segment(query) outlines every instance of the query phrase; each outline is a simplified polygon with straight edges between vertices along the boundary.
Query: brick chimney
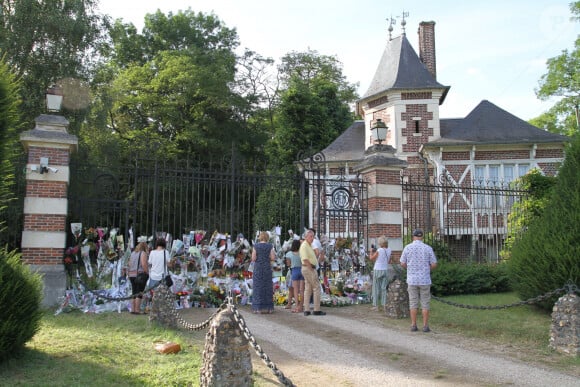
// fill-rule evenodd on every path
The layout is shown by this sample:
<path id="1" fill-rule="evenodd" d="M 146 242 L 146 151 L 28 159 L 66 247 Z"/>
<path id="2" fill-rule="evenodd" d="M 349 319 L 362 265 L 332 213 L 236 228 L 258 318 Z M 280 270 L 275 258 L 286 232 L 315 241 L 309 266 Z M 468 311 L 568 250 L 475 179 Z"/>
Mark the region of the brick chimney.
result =
<path id="1" fill-rule="evenodd" d="M 433 76 L 436 80 L 436 66 L 435 43 L 435 31 L 434 33 L 435 21 L 428 21 L 426 22 L 421 22 L 419 26 L 418 32 L 419 38 L 419 55 L 420 59 L 425 65 L 429 71 Z"/>

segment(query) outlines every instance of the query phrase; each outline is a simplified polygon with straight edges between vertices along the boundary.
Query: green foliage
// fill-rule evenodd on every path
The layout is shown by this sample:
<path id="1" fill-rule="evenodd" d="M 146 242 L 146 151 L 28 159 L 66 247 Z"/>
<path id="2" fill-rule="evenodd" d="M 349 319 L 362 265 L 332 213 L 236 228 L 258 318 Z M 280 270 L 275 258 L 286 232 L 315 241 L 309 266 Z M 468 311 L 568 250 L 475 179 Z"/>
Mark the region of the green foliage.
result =
<path id="1" fill-rule="evenodd" d="M 14 233 L 21 233 L 20 229 L 11 228 L 4 233 L 7 220 L 14 225 L 20 224 L 8 214 L 20 212 L 17 216 L 21 215 L 21 207 L 12 205 L 18 195 L 15 191 L 15 179 L 14 166 L 21 153 L 21 147 L 19 143 L 17 134 L 20 126 L 20 119 L 18 111 L 20 102 L 19 95 L 19 85 L 6 62 L 0 61 L 0 246 L 5 246 L 12 238 Z"/>
<path id="2" fill-rule="evenodd" d="M 108 20 L 96 14 L 98 0 L 48 0 L 42 1 L 14 0 L 0 2 L 0 57 L 4 57 L 22 81 L 22 90 L 23 102 L 21 111 L 26 122 L 30 124 L 44 109 L 44 95 L 47 87 L 68 77 L 80 80 L 88 80 L 103 42 Z M 69 118 L 73 127 L 75 121 L 82 120 L 82 116 L 71 114 Z M 70 100 L 65 94 L 65 102 L 74 102 L 74 98 Z"/>
<path id="3" fill-rule="evenodd" d="M 273 183 L 262 189 L 257 199 L 255 208 L 256 212 L 254 218 L 254 230 L 268 230 L 275 226 L 281 226 L 283 230 L 294 229 L 299 226 L 300 200 L 300 193 L 295 186 L 284 187 L 279 184 Z"/>
<path id="4" fill-rule="evenodd" d="M 545 206 L 544 211 L 536 218 L 532 220 L 526 232 L 514 243 L 508 265 L 514 289 L 523 299 L 531 298 L 562 287 L 569 281 L 580 286 L 580 214 L 580 136 L 576 136 L 566 151 L 566 157 L 559 171 L 557 183 L 551 191 L 548 202 Z M 550 309 L 556 299 L 550 299 L 542 305 Z"/>
<path id="5" fill-rule="evenodd" d="M 451 250 L 448 245 L 444 241 L 439 239 L 429 232 L 424 234 L 423 242 L 427 244 L 432 247 L 438 262 L 445 261 L 449 262 L 453 261 L 453 256 Z M 412 230 L 411 230 L 403 236 L 403 244 L 406 245 L 413 241 Z"/>
<path id="6" fill-rule="evenodd" d="M 434 295 L 440 296 L 466 294 L 478 294 L 506 292 L 510 290 L 509 281 L 506 265 L 502 264 L 497 265 L 489 264 L 469 264 L 441 261 L 432 273 L 432 285 L 431 289 Z"/>
<path id="7" fill-rule="evenodd" d="M 145 26 L 142 33 L 138 33 L 132 24 L 123 24 L 118 20 L 111 30 L 111 60 L 99 69 L 99 84 L 95 84 L 96 105 L 92 117 L 95 123 L 109 126 L 104 136 L 97 134 L 91 137 L 91 130 L 84 133 L 89 139 L 85 143 L 93 149 L 101 148 L 111 137 L 121 144 L 121 148 L 143 155 L 177 159 L 192 155 L 211 158 L 229 148 L 232 143 L 238 144 L 237 150 L 255 153 L 255 146 L 244 146 L 252 142 L 254 135 L 239 116 L 247 105 L 243 98 L 232 91 L 231 85 L 235 83 L 236 57 L 234 51 L 238 44 L 235 30 L 226 28 L 215 15 L 206 15 L 189 10 L 165 15 L 159 11 L 145 16 Z"/>
<path id="8" fill-rule="evenodd" d="M 321 55 L 314 51 L 303 53 L 290 53 L 282 59 L 281 76 L 285 83 L 285 87 L 280 94 L 280 102 L 276 111 L 276 127 L 273 139 L 268 145 L 266 151 L 270 161 L 279 168 L 286 168 L 295 161 L 307 150 L 311 149 L 316 152 L 322 150 L 338 137 L 354 121 L 348 104 L 356 99 L 355 88 L 343 79 L 341 64 L 335 58 Z"/>
<path id="9" fill-rule="evenodd" d="M 22 264 L 20 255 L 14 251 L 10 252 L 3 248 L 0 252 L 0 308 L 2 315 L 0 322 L 0 363 L 18 354 L 39 329 L 42 313 L 40 306 L 42 295 L 42 281 L 39 275 L 31 272 L 29 266 Z"/>
<path id="10" fill-rule="evenodd" d="M 560 97 L 558 101 L 550 111 L 550 114 L 557 116 L 560 133 L 571 133 L 580 129 L 578 127 L 580 119 L 579 115 L 580 99 L 580 73 L 578 70 L 580 67 L 580 37 L 575 42 L 573 51 L 563 50 L 560 56 L 548 59 L 547 64 L 548 72 L 542 76 L 539 82 L 539 87 L 536 91 L 537 96 L 542 100 L 547 100 L 553 97 Z M 573 15 L 573 19 L 578 20 L 580 7 L 578 2 L 570 3 L 570 9 Z M 573 126 L 568 126 L 571 122 Z"/>
<path id="11" fill-rule="evenodd" d="M 527 229 L 532 220 L 539 217 L 548 203 L 548 198 L 553 187 L 557 181 L 556 177 L 542 175 L 541 171 L 537 169 L 532 169 L 525 175 L 518 179 L 515 183 L 517 187 L 528 192 L 529 196 L 514 204 L 508 218 L 509 231 L 500 255 L 503 260 L 510 259 L 512 246 L 515 242 Z"/>

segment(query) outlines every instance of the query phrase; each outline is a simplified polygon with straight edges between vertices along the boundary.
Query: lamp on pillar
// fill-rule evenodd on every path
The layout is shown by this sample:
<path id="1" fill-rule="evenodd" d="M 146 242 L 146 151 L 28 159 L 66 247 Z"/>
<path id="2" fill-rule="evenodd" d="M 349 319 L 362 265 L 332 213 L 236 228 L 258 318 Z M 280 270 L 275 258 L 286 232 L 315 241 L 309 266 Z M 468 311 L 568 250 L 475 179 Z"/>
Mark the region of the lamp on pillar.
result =
<path id="1" fill-rule="evenodd" d="M 57 85 L 53 85 L 46 90 L 46 107 L 48 112 L 60 112 L 62 104 L 63 99 L 63 95 L 62 88 Z"/>
<path id="2" fill-rule="evenodd" d="M 385 124 L 379 117 L 373 125 L 372 124 L 371 131 L 373 140 L 378 141 L 379 145 L 381 145 L 383 141 L 387 140 L 386 139 L 388 128 L 386 124 Z"/>

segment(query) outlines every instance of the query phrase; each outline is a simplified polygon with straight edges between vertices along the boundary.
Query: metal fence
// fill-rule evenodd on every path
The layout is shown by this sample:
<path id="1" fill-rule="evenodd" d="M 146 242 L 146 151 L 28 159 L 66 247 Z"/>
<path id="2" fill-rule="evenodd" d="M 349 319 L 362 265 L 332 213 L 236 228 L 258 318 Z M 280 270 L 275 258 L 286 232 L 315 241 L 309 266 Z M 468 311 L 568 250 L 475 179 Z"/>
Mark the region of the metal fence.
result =
<path id="1" fill-rule="evenodd" d="M 404 229 L 408 236 L 414 228 L 423 228 L 427 238 L 439 242 L 448 248 L 452 257 L 458 261 L 485 262 L 499 262 L 506 239 L 511 231 L 510 216 L 516 216 L 521 207 L 516 204 L 528 197 L 528 192 L 511 183 L 488 180 L 476 180 L 461 184 L 457 184 L 447 178 L 447 174 L 442 174 L 433 182 L 410 176 L 402 177 Z"/>
<path id="2" fill-rule="evenodd" d="M 286 230 L 304 227 L 304 199 L 303 178 L 297 173 L 290 176 L 267 173 L 264 168 L 246 168 L 241 161 L 223 159 L 216 163 L 185 161 L 144 160 L 138 159 L 131 165 L 120 166 L 116 168 L 88 165 L 80 160 L 71 165 L 71 176 L 69 222 L 83 222 L 83 227 L 119 227 L 124 234 L 132 226 L 135 235 L 153 235 L 157 232 L 167 232 L 178 238 L 193 230 L 204 230 L 210 233 L 216 231 L 233 235 L 242 233 L 249 239 L 255 230 L 269 230 L 276 226 Z"/>

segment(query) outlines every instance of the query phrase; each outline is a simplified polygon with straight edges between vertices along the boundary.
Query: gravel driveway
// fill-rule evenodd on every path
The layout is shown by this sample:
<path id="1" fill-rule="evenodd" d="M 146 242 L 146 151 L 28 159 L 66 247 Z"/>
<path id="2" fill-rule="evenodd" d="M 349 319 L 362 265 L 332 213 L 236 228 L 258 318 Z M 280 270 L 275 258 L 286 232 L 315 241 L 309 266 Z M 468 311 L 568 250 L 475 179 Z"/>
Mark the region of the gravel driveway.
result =
<path id="1" fill-rule="evenodd" d="M 370 312 L 367 304 L 348 307 L 323 309 L 329 313 L 325 316 L 305 316 L 277 307 L 276 312 L 270 315 L 254 315 L 246 308 L 239 309 L 249 328 L 264 351 L 284 374 L 298 386 L 448 386 L 452 385 L 475 386 L 580 386 L 580 378 L 508 358 L 489 351 L 473 350 L 470 345 L 462 345 L 448 335 L 437 332 L 436 321 L 432 321 L 432 333 L 412 332 L 389 326 L 389 319 L 375 312 Z M 269 386 L 280 385 L 275 377 L 258 357 L 254 356 L 254 370 L 260 371 L 255 386 Z"/>

